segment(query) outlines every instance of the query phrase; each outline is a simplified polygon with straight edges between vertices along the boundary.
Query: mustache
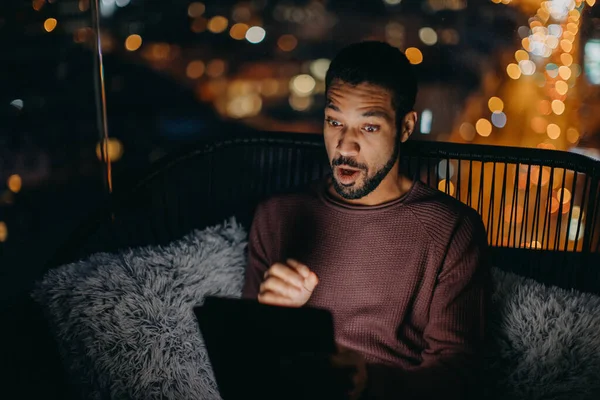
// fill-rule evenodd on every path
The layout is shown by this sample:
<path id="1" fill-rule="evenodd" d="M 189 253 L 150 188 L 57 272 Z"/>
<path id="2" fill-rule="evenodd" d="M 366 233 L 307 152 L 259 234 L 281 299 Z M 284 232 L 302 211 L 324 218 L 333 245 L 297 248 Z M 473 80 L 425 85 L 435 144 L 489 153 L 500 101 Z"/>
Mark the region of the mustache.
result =
<path id="1" fill-rule="evenodd" d="M 358 163 L 357 161 L 351 158 L 342 156 L 342 157 L 337 158 L 332 161 L 332 167 L 343 165 L 345 165 L 354 168 L 363 170 L 367 170 L 368 168 L 366 165 Z"/>

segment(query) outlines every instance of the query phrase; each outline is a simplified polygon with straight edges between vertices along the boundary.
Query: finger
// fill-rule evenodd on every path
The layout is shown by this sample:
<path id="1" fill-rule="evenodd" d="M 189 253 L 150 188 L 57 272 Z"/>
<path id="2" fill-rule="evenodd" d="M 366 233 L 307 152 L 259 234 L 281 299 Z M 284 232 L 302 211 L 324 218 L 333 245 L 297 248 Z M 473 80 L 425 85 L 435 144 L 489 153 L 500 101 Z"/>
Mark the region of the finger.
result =
<path id="1" fill-rule="evenodd" d="M 305 279 L 304 284 L 304 288 L 310 292 L 313 292 L 315 288 L 318 284 L 319 280 L 317 276 L 314 272 L 310 272 L 309 276 Z"/>
<path id="2" fill-rule="evenodd" d="M 277 293 L 269 291 L 265 291 L 258 294 L 258 301 L 263 304 L 288 307 L 296 306 L 296 303 L 289 298 L 281 295 Z"/>
<path id="3" fill-rule="evenodd" d="M 299 288 L 304 288 L 304 279 L 296 270 L 289 266 L 281 263 L 275 263 L 268 271 L 268 276 L 274 276 L 291 284 Z"/>
<path id="4" fill-rule="evenodd" d="M 285 297 L 296 297 L 302 293 L 302 289 L 287 282 L 278 277 L 274 276 L 271 276 L 261 284 L 260 289 L 262 291 L 270 291 L 278 294 Z"/>
<path id="5" fill-rule="evenodd" d="M 288 265 L 296 270 L 304 279 L 308 278 L 311 272 L 311 270 L 305 265 L 294 259 L 290 258 L 289 257 L 286 261 Z"/>

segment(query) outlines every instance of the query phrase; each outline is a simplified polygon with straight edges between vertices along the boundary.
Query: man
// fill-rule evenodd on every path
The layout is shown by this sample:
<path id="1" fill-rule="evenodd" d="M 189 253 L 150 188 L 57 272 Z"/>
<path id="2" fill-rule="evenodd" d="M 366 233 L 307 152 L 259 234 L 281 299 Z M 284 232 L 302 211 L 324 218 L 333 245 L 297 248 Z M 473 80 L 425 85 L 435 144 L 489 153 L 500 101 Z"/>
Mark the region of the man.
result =
<path id="1" fill-rule="evenodd" d="M 258 206 L 250 232 L 247 269 L 243 296 L 267 304 L 292 307 L 313 306 L 328 309 L 334 316 L 336 341 L 343 350 L 336 358 L 350 361 L 356 368 L 352 397 L 375 399 L 464 398 L 473 384 L 484 333 L 485 303 L 488 273 L 485 262 L 487 245 L 485 229 L 478 214 L 458 201 L 400 173 L 398 160 L 402 147 L 415 128 L 417 116 L 413 109 L 417 91 L 416 79 L 404 54 L 385 43 L 364 42 L 346 47 L 334 59 L 327 74 L 324 134 L 325 145 L 332 168 L 332 174 L 297 193 L 272 197 Z"/>

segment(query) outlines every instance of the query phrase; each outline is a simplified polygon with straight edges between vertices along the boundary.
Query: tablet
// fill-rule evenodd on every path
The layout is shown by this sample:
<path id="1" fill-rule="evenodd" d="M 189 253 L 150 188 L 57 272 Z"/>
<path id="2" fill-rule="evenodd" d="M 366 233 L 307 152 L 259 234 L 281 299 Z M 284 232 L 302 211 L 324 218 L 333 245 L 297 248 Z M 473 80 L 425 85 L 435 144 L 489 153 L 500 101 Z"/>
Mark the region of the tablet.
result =
<path id="1" fill-rule="evenodd" d="M 334 336 L 333 319 L 331 313 L 323 309 L 307 307 L 299 308 L 280 307 L 261 304 L 254 300 L 217 297 L 207 297 L 203 305 L 193 308 L 195 313 L 221 396 L 225 400 L 278 398 L 283 399 L 317 398 L 321 397 L 314 392 L 325 383 L 318 380 L 325 379 L 329 356 L 336 351 Z"/>

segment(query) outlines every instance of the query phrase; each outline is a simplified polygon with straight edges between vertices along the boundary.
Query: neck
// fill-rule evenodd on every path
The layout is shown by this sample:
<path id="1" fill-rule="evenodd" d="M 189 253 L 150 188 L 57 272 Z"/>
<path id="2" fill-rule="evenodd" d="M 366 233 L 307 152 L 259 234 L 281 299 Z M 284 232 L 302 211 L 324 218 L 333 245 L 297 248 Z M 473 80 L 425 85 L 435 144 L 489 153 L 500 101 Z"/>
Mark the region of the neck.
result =
<path id="1" fill-rule="evenodd" d="M 332 181 L 333 177 L 331 175 L 328 179 L 327 186 L 328 193 L 336 199 L 344 203 L 355 205 L 372 206 L 383 204 L 397 199 L 401 197 L 411 189 L 413 183 L 411 179 L 399 173 L 397 164 L 388 174 L 384 180 L 380 184 L 377 188 L 366 196 L 362 198 L 354 200 L 349 200 L 339 195 L 333 186 Z"/>

